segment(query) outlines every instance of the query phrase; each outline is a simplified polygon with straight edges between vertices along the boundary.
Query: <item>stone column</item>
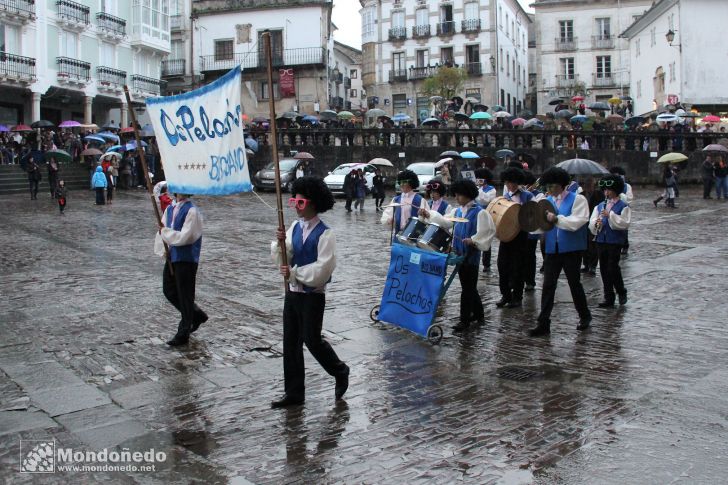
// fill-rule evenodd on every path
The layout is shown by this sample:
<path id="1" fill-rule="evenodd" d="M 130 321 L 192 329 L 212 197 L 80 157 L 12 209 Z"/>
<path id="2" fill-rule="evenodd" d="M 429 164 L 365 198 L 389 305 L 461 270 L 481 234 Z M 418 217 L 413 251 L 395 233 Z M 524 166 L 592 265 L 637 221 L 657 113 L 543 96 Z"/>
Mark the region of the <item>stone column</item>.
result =
<path id="1" fill-rule="evenodd" d="M 92 124 L 92 105 L 93 97 L 89 96 L 84 96 L 84 124 Z"/>
<path id="2" fill-rule="evenodd" d="M 127 103 L 123 103 L 121 104 L 120 115 L 120 123 L 118 127 L 123 128 L 128 126 L 128 105 Z"/>
<path id="3" fill-rule="evenodd" d="M 40 106 L 42 93 L 38 92 L 32 92 L 32 103 L 31 118 L 30 122 L 37 121 L 41 119 L 41 111 Z"/>

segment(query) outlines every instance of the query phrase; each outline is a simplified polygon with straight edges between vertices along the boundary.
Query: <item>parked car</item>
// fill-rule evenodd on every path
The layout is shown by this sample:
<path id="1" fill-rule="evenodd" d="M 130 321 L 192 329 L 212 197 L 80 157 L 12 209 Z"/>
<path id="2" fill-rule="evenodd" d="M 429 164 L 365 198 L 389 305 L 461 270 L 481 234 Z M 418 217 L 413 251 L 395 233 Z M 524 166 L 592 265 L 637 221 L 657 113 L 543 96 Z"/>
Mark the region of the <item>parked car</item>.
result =
<path id="1" fill-rule="evenodd" d="M 343 194 L 343 185 L 345 176 L 351 171 L 355 169 L 362 169 L 364 173 L 368 188 L 371 190 L 373 185 L 372 182 L 374 176 L 374 172 L 376 168 L 374 165 L 362 163 L 345 163 L 339 165 L 324 178 L 324 181 L 333 194 Z"/>
<path id="2" fill-rule="evenodd" d="M 436 176 L 439 171 L 435 166 L 435 162 L 418 162 L 416 163 L 412 163 L 405 168 L 414 172 L 418 176 L 419 182 L 419 186 L 418 190 L 420 193 L 424 193 L 426 184 L 434 177 Z M 400 191 L 398 182 L 395 186 L 396 191 Z"/>
<path id="3" fill-rule="evenodd" d="M 275 190 L 275 171 L 274 162 L 270 162 L 266 167 L 258 171 L 253 177 L 253 184 L 256 190 L 260 191 L 269 190 Z M 292 182 L 294 181 L 297 168 L 303 161 L 290 158 L 286 159 L 281 159 L 280 162 L 281 187 L 283 191 L 290 192 Z"/>

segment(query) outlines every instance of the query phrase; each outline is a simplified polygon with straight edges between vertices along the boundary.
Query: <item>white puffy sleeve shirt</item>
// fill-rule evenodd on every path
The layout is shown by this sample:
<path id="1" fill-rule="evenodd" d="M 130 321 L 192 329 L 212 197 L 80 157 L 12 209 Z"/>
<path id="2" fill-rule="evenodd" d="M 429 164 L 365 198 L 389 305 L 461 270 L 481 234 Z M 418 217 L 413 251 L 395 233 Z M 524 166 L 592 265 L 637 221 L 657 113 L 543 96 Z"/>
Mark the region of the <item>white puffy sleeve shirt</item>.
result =
<path id="1" fill-rule="evenodd" d="M 170 205 L 165 211 L 162 217 L 165 227 L 158 232 L 155 238 L 154 248 L 154 252 L 161 257 L 165 256 L 164 243 L 170 246 L 184 246 L 192 244 L 202 236 L 203 230 L 203 217 L 196 207 L 191 207 L 188 211 L 183 226 L 179 232 L 166 225 L 168 211 L 174 210 L 174 206 Z"/>
<path id="2" fill-rule="evenodd" d="M 331 229 L 326 229 L 319 238 L 317 247 L 318 255 L 317 260 L 309 264 L 301 266 L 292 266 L 290 270 L 289 287 L 291 291 L 302 292 L 304 285 L 315 288 L 314 293 L 324 293 L 326 285 L 332 275 L 336 265 L 336 243 L 334 234 Z M 300 221 L 295 221 L 288 229 L 286 235 L 286 249 L 289 265 L 293 256 L 292 232 L 295 226 Z M 271 257 L 278 267 L 282 264 L 281 250 L 277 240 L 271 243 Z"/>
<path id="3" fill-rule="evenodd" d="M 628 206 L 623 208 L 621 214 L 617 214 L 611 210 L 608 216 L 608 219 L 610 227 L 615 230 L 626 230 L 629 228 L 631 221 L 631 208 Z M 599 218 L 599 205 L 593 209 L 589 222 L 589 230 L 593 235 L 597 235 L 596 224 Z"/>

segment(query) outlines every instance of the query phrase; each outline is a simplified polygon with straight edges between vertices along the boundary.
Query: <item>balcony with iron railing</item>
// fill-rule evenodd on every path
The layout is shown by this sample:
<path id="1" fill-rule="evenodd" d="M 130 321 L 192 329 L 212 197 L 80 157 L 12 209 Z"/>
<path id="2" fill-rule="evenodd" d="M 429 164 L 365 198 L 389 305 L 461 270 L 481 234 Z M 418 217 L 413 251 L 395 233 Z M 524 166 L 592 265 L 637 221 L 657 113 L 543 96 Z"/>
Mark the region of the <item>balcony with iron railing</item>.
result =
<path id="1" fill-rule="evenodd" d="M 22 23 L 26 23 L 36 18 L 35 5 L 35 0 L 0 0 L 0 19 L 5 18 L 12 21 L 16 21 L 20 20 Z"/>
<path id="2" fill-rule="evenodd" d="M 344 85 L 345 89 L 350 89 L 351 87 L 351 79 L 348 77 L 344 77 Z"/>
<path id="3" fill-rule="evenodd" d="M 90 81 L 90 76 L 91 64 L 87 62 L 65 57 L 56 57 L 57 69 L 57 77 L 59 82 L 85 84 Z"/>
<path id="4" fill-rule="evenodd" d="M 123 38 L 126 34 L 126 20 L 114 16 L 104 12 L 98 12 L 96 15 L 98 29 L 100 33 L 117 38 Z"/>
<path id="5" fill-rule="evenodd" d="M 616 86 L 616 81 L 612 73 L 596 73 L 592 75 L 593 77 L 593 84 L 592 82 L 594 88 L 599 88 L 612 87 Z"/>
<path id="6" fill-rule="evenodd" d="M 409 70 L 409 79 L 414 80 L 425 79 L 436 74 L 438 68 L 430 66 L 423 66 L 421 67 L 411 67 Z"/>
<path id="7" fill-rule="evenodd" d="M 455 34 L 455 21 L 445 21 L 437 24 L 437 35 L 440 36 L 451 35 Z"/>
<path id="8" fill-rule="evenodd" d="M 86 26 L 90 23 L 90 9 L 88 6 L 68 0 L 59 0 L 56 2 L 58 19 L 69 26 L 81 27 L 82 28 Z"/>
<path id="9" fill-rule="evenodd" d="M 6 80 L 23 83 L 29 83 L 35 80 L 36 76 L 36 69 L 35 71 L 36 60 L 33 58 L 16 55 L 0 51 L 0 84 Z"/>
<path id="10" fill-rule="evenodd" d="M 468 62 L 470 63 L 465 63 L 464 68 L 468 74 L 468 75 L 473 76 L 481 76 L 482 74 L 482 64 L 479 62 Z"/>
<path id="11" fill-rule="evenodd" d="M 254 70 L 261 70 L 266 69 L 266 56 L 262 49 L 239 53 L 235 53 L 229 56 L 204 55 L 200 57 L 201 61 L 201 71 L 208 71 L 228 70 L 240 65 L 243 69 Z M 274 51 L 272 61 L 273 67 L 312 65 L 324 65 L 326 58 L 326 49 L 322 47 L 311 47 L 307 48 L 287 49 Z"/>
<path id="12" fill-rule="evenodd" d="M 592 36 L 592 49 L 613 49 L 615 46 L 615 40 L 614 36 L 604 35 L 599 36 Z"/>
<path id="13" fill-rule="evenodd" d="M 389 29 L 388 35 L 390 35 L 388 37 L 390 41 L 397 40 L 405 40 L 406 38 L 406 28 L 404 27 L 394 27 Z"/>
<path id="14" fill-rule="evenodd" d="M 389 71 L 389 83 L 398 82 L 403 82 L 407 81 L 407 71 L 404 69 L 394 69 Z"/>
<path id="15" fill-rule="evenodd" d="M 574 74 L 568 75 L 556 75 L 556 88 L 567 88 L 574 87 L 578 82 L 578 75 Z"/>
<path id="16" fill-rule="evenodd" d="M 162 69 L 161 74 L 163 77 L 180 76 L 185 76 L 185 59 L 168 59 L 163 61 L 162 62 Z"/>
<path id="17" fill-rule="evenodd" d="M 170 27 L 171 31 L 176 31 L 183 30 L 184 26 L 184 16 L 182 15 L 171 15 L 170 18 Z"/>
<path id="18" fill-rule="evenodd" d="M 427 25 L 416 25 L 412 27 L 412 38 L 419 39 L 423 38 L 427 38 L 431 36 L 431 29 L 429 24 Z"/>
<path id="19" fill-rule="evenodd" d="M 163 81 L 140 75 L 134 74 L 131 76 L 132 88 L 134 91 L 143 95 L 145 94 L 158 95 L 160 94 Z"/>
<path id="20" fill-rule="evenodd" d="M 127 72 L 109 67 L 103 66 L 99 66 L 96 68 L 97 78 L 97 85 L 100 90 L 113 91 L 120 91 L 126 83 Z"/>
<path id="21" fill-rule="evenodd" d="M 480 32 L 481 28 L 481 23 L 480 19 L 468 19 L 462 20 L 461 27 L 461 31 L 464 33 L 475 33 Z"/>
<path id="22" fill-rule="evenodd" d="M 577 48 L 577 37 L 559 37 L 555 39 L 555 46 L 557 51 L 575 51 Z"/>

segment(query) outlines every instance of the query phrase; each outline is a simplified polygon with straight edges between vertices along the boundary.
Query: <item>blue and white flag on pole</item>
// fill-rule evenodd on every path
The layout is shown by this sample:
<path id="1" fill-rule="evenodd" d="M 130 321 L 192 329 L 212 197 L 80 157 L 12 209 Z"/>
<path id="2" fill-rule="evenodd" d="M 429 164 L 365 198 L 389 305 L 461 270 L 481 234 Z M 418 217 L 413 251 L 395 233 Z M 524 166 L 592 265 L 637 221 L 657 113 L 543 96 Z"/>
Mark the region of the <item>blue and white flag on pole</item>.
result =
<path id="1" fill-rule="evenodd" d="M 212 83 L 195 90 L 175 96 L 148 98 L 146 104 L 158 144 L 170 193 L 213 195 L 226 195 L 252 190 L 245 148 L 242 121 L 242 111 L 240 98 L 241 82 L 241 72 L 239 66 Z"/>

